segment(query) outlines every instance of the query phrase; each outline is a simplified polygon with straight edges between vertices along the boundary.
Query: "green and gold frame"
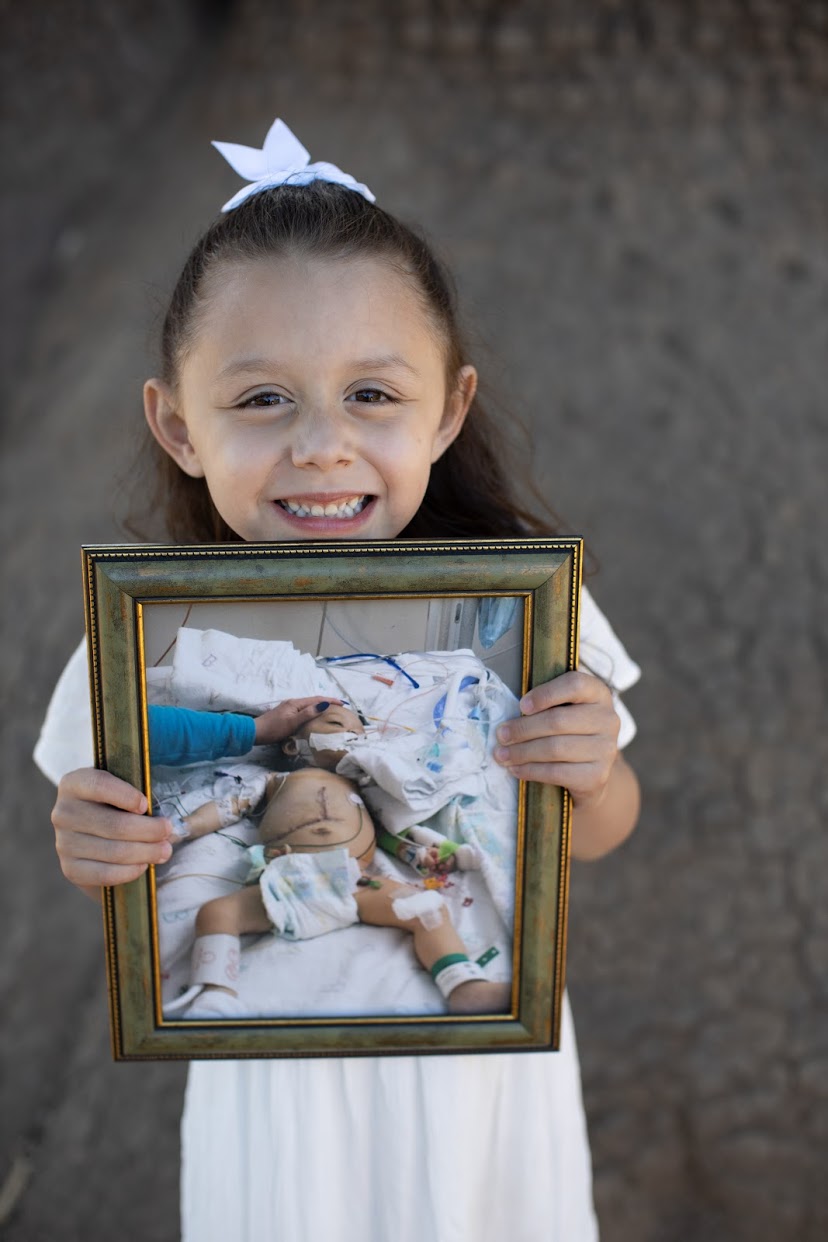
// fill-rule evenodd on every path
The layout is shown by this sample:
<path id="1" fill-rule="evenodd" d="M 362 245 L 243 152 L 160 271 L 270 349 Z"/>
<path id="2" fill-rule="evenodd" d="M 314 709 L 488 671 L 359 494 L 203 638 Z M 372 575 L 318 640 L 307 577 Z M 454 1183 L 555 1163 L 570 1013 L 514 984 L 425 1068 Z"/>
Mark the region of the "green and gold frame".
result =
<path id="1" fill-rule="evenodd" d="M 392 805 L 391 816 L 410 814 L 458 841 L 474 841 L 475 869 L 438 876 L 410 871 L 402 878 L 416 888 L 439 888 L 473 961 L 511 986 L 508 1012 L 453 1015 L 414 956 L 411 935 L 360 923 L 305 940 L 285 941 L 270 932 L 241 941 L 246 1015 L 198 1020 L 182 1016 L 171 1003 L 185 987 L 196 912 L 203 903 L 246 884 L 244 852 L 255 840 L 255 818 L 176 848 L 172 861 L 103 894 L 113 1056 L 117 1059 L 320 1056 L 552 1050 L 558 1048 L 564 987 L 571 805 L 568 793 L 556 787 L 515 781 L 490 758 L 499 713 L 517 712 L 516 699 L 532 687 L 576 667 L 582 550 L 580 539 L 517 540 L 85 547 L 83 561 L 96 764 L 146 792 L 150 805 L 179 787 L 191 801 L 214 781 L 241 781 L 251 765 L 267 770 L 283 761 L 267 752 L 162 768 L 150 755 L 149 705 L 256 714 L 279 700 L 334 689 L 362 715 L 372 747 L 385 749 L 402 773 L 392 796 L 372 769 L 359 789 Z M 384 827 L 386 812 L 371 804 L 373 820 Z"/>

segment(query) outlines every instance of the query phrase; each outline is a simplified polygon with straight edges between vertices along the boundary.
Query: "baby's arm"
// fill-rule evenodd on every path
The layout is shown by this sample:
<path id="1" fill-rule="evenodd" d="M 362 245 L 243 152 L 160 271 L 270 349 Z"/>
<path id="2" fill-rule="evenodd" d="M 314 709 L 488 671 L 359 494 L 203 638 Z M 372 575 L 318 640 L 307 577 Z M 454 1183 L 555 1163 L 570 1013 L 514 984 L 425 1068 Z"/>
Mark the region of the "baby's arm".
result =
<path id="1" fill-rule="evenodd" d="M 637 778 L 616 747 L 620 723 L 614 708 L 611 691 L 598 677 L 579 671 L 564 674 L 535 688 L 520 701 L 522 716 L 497 728 L 499 745 L 494 757 L 522 780 L 534 780 L 567 787 L 573 799 L 573 856 L 584 860 L 597 859 L 618 846 L 633 831 L 639 815 L 640 797 Z"/>
<path id="2" fill-rule="evenodd" d="M 230 795 L 203 804 L 187 816 L 172 818 L 175 843 L 202 837 L 238 822 L 253 808 L 258 800 L 241 795 Z"/>
<path id="3" fill-rule="evenodd" d="M 173 829 L 169 819 L 147 816 L 147 800 L 143 793 L 106 771 L 89 768 L 74 771 L 64 776 L 59 783 L 57 798 L 52 814 L 56 848 L 64 876 L 93 899 L 101 901 L 100 887 L 120 884 L 138 878 L 150 864 L 164 863 L 171 857 Z"/>
<path id="4" fill-rule="evenodd" d="M 206 802 L 187 815 L 170 814 L 169 818 L 173 826 L 173 840 L 176 844 L 207 835 L 238 822 L 264 802 L 268 802 L 284 781 L 285 773 L 273 772 L 267 778 L 263 790 L 254 788 L 252 794 L 235 793 Z"/>

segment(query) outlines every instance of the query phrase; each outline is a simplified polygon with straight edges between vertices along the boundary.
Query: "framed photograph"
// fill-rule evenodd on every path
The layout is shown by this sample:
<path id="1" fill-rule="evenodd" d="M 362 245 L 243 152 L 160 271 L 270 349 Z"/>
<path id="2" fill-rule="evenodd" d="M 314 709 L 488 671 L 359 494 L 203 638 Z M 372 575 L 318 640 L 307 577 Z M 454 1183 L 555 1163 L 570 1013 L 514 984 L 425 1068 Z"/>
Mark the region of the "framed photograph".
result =
<path id="1" fill-rule="evenodd" d="M 570 824 L 570 796 L 558 787 L 520 782 L 493 759 L 498 724 L 519 714 L 518 700 L 528 689 L 576 667 L 582 546 L 578 538 L 514 540 L 85 547 L 83 567 L 97 765 L 145 791 L 152 813 L 168 818 L 175 834 L 172 858 L 132 883 L 105 890 L 104 907 L 113 1053 L 116 1059 L 312 1056 L 551 1050 L 558 1046 L 564 983 Z"/>

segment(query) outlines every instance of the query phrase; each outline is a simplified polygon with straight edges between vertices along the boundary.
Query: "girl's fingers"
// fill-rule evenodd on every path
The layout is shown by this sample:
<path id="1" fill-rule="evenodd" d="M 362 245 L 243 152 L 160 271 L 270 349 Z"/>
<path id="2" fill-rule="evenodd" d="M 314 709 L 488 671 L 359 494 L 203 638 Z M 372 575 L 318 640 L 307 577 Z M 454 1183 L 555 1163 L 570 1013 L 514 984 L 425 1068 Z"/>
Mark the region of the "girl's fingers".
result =
<path id="1" fill-rule="evenodd" d="M 139 841 L 113 839 L 57 828 L 55 835 L 55 843 L 64 877 L 81 888 L 116 885 L 131 881 L 144 873 L 150 864 L 160 864 L 169 860 L 173 846 L 166 840 L 154 843 Z"/>
<path id="2" fill-rule="evenodd" d="M 87 768 L 71 772 L 62 778 L 58 787 L 58 802 L 78 800 L 85 802 L 101 803 L 140 815 L 147 811 L 147 801 L 145 795 L 127 782 L 122 780 L 103 770 Z"/>
<path id="3" fill-rule="evenodd" d="M 614 740 L 605 736 L 545 736 L 525 742 L 497 748 L 494 753 L 495 760 L 513 770 L 516 765 L 535 764 L 561 764 L 566 766 L 590 764 L 600 764 L 606 767 L 610 766 L 617 752 Z"/>
<path id="4" fill-rule="evenodd" d="M 519 701 L 521 712 L 526 716 L 557 706 L 568 704 L 611 702 L 611 692 L 604 682 L 590 674 L 578 671 L 573 671 L 559 676 L 550 681 L 535 687 Z"/>
<path id="5" fill-rule="evenodd" d="M 172 825 L 168 819 L 120 811 L 115 806 L 99 804 L 78 799 L 65 799 L 59 797 L 52 812 L 52 822 L 56 831 L 73 832 L 92 836 L 102 839 L 114 839 L 150 843 L 166 841 L 172 834 Z"/>
<path id="6" fill-rule="evenodd" d="M 166 861 L 171 855 L 172 847 L 169 841 L 151 842 L 131 839 L 110 839 L 81 832 L 67 832 L 60 830 L 56 833 L 56 845 L 61 858 L 121 866 L 145 865 Z"/>
<path id="7" fill-rule="evenodd" d="M 81 888 L 124 883 L 140 876 L 150 864 L 159 864 L 168 860 L 172 852 L 172 825 L 167 818 L 146 816 L 147 799 L 141 791 L 105 771 L 84 769 L 66 775 L 60 783 L 52 818 L 55 831 L 55 843 L 64 875 Z"/>
<path id="8" fill-rule="evenodd" d="M 151 863 L 156 865 L 168 861 L 173 847 L 166 841 L 154 844 L 130 841 L 110 840 L 97 836 L 56 830 L 56 847 L 64 876 L 73 883 L 84 888 L 125 883 L 143 874 Z"/>
<path id="9" fill-rule="evenodd" d="M 114 886 L 129 882 L 138 878 L 146 872 L 148 864 L 138 864 L 130 866 L 107 865 L 89 860 L 78 859 L 73 861 L 71 867 L 67 866 L 63 869 L 65 877 L 78 887 L 86 889 L 92 889 L 103 886 Z"/>
<path id="10" fill-rule="evenodd" d="M 581 794 L 592 794 L 601 784 L 601 778 L 607 775 L 601 764 L 586 764 L 548 763 L 526 763 L 509 768 L 518 780 L 531 781 L 563 787 L 576 797 Z"/>
<path id="11" fill-rule="evenodd" d="M 514 718 L 497 727 L 497 739 L 502 745 L 554 735 L 604 735 L 621 725 L 611 703 L 608 707 L 602 704 L 587 704 L 562 706 L 531 715 Z"/>

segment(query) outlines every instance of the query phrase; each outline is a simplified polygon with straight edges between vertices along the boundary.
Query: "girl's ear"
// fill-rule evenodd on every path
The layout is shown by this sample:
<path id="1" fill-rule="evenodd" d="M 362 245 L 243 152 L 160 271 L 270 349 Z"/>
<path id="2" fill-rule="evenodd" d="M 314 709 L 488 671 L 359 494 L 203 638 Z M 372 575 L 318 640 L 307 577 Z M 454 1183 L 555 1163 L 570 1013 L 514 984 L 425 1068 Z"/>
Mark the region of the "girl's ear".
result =
<path id="1" fill-rule="evenodd" d="M 283 753 L 290 758 L 296 757 L 298 753 L 297 741 L 294 736 L 290 736 L 290 737 L 283 739 L 280 745 Z"/>
<path id="2" fill-rule="evenodd" d="M 472 365 L 465 365 L 458 371 L 455 386 L 448 397 L 442 419 L 433 443 L 431 461 L 435 462 L 456 438 L 461 430 L 476 393 L 478 384 L 477 370 Z"/>
<path id="3" fill-rule="evenodd" d="M 159 378 L 151 378 L 144 384 L 144 408 L 147 421 L 152 433 L 161 446 L 175 461 L 184 472 L 192 477 L 204 477 L 204 472 L 190 439 L 186 423 L 176 409 L 176 403 L 169 387 Z"/>

